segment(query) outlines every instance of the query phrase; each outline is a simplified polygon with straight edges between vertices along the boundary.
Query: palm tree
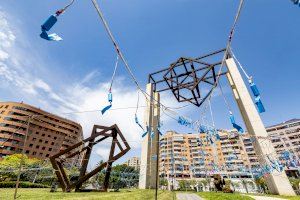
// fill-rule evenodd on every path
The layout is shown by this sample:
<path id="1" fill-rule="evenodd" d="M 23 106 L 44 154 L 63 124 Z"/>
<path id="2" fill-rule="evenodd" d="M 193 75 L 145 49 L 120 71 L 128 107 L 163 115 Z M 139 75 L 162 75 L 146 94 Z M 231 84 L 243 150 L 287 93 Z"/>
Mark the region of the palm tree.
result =
<path id="1" fill-rule="evenodd" d="M 242 179 L 241 182 L 243 185 L 246 191 L 246 193 L 250 193 L 248 191 L 248 186 L 247 188 L 248 181 L 244 179 Z"/>

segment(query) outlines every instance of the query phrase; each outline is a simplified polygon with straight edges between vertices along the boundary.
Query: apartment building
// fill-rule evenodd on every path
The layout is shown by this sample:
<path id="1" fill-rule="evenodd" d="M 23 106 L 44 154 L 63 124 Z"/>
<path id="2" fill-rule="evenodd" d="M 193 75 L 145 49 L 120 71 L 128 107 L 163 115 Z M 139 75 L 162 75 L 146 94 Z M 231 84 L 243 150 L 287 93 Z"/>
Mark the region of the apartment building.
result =
<path id="1" fill-rule="evenodd" d="M 206 140 L 206 133 L 194 134 L 180 134 L 173 131 L 169 131 L 160 139 L 160 175 L 169 178 L 173 177 L 178 179 L 183 178 L 201 178 L 213 173 L 217 173 L 234 178 L 243 177 L 249 179 L 252 175 L 249 170 L 260 166 L 254 150 L 252 139 L 247 134 L 241 135 L 234 130 L 218 130 L 221 139 L 212 143 Z M 293 159 L 299 162 L 300 158 L 300 119 L 293 119 L 286 122 L 267 127 L 267 131 L 280 160 L 282 160 L 282 152 L 287 151 L 294 155 Z M 300 176 L 297 167 L 289 167 L 286 172 L 289 173 L 293 170 L 298 172 L 293 172 L 293 176 Z"/>
<path id="2" fill-rule="evenodd" d="M 52 114 L 24 103 L 8 102 L 0 102 L 0 159 L 5 156 L 21 152 L 23 147 L 27 156 L 42 159 L 47 158 L 56 153 L 67 148 L 83 139 L 82 128 L 80 124 L 72 121 Z M 27 128 L 28 128 L 28 133 L 26 138 Z M 26 143 L 24 145 L 25 139 L 26 139 Z"/>
<path id="3" fill-rule="evenodd" d="M 267 127 L 266 129 L 273 145 L 280 160 L 283 161 L 282 155 L 284 151 L 288 151 L 293 157 L 292 159 L 296 160 L 300 160 L 300 119 L 292 119 L 285 122 Z M 251 139 L 248 137 L 243 137 L 244 145 L 250 161 L 251 167 L 255 167 L 259 166 L 258 160 L 256 155 L 255 154 Z"/>
<path id="4" fill-rule="evenodd" d="M 139 170 L 140 168 L 140 158 L 138 157 L 132 157 L 128 159 L 124 164 L 128 166 L 134 167 L 136 169 L 134 170 Z"/>
<path id="5" fill-rule="evenodd" d="M 283 151 L 288 151 L 292 153 L 299 161 L 300 157 L 300 119 L 293 119 L 279 124 L 268 127 L 267 126 L 267 131 L 278 155 L 282 155 Z"/>
<path id="6" fill-rule="evenodd" d="M 216 140 L 212 143 L 206 139 L 206 133 L 194 134 L 179 134 L 173 131 L 169 131 L 161 138 L 160 147 L 160 172 L 161 176 L 168 177 L 183 178 L 203 178 L 214 173 L 220 173 L 225 176 L 236 177 L 249 177 L 252 175 L 245 171 L 251 167 L 243 141 L 236 131 L 217 130 L 220 136 L 220 140 Z"/>
<path id="7" fill-rule="evenodd" d="M 224 166 L 222 169 L 227 172 L 230 173 L 234 176 L 237 174 L 242 175 L 240 176 L 246 175 L 248 175 L 244 173 L 251 168 L 251 163 L 248 156 L 247 151 L 247 149 L 242 138 L 236 130 L 231 130 L 227 131 L 223 130 L 219 130 L 220 139 L 221 147 L 221 153 L 223 156 L 225 161 L 222 166 Z M 243 173 L 245 174 L 241 174 L 241 172 Z"/>

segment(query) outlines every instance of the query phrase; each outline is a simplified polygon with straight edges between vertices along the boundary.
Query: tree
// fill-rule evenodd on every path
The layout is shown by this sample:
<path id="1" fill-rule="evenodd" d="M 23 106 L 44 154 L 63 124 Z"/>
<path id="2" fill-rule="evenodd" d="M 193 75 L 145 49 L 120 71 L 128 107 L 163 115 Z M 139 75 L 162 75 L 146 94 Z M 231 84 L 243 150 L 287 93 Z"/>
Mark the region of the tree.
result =
<path id="1" fill-rule="evenodd" d="M 179 180 L 179 189 L 181 190 L 185 190 L 186 188 L 186 181 L 184 180 Z"/>
<path id="2" fill-rule="evenodd" d="M 241 179 L 241 183 L 242 183 L 246 191 L 246 193 L 250 193 L 248 191 L 248 185 L 247 187 L 248 181 L 244 179 Z"/>
<path id="3" fill-rule="evenodd" d="M 262 177 L 258 178 L 257 179 L 256 177 L 255 182 L 259 188 L 263 190 L 264 193 L 267 193 L 267 185 L 264 178 Z"/>
<path id="4" fill-rule="evenodd" d="M 12 154 L 14 155 L 5 156 L 0 162 L 0 180 L 4 181 L 7 180 L 15 180 L 17 177 L 17 170 L 20 164 L 22 156 L 21 154 Z M 34 158 L 28 158 L 25 154 L 24 156 L 23 163 L 23 167 L 26 169 L 30 169 L 39 168 L 39 167 L 42 162 L 41 160 Z M 33 177 L 34 170 L 26 170 L 22 173 L 21 178 L 21 180 L 25 180 L 28 181 L 29 179 Z"/>
<path id="5" fill-rule="evenodd" d="M 200 181 L 198 182 L 204 186 L 203 190 L 205 191 L 208 184 L 209 183 L 207 179 L 203 179 Z"/>
<path id="6" fill-rule="evenodd" d="M 109 183 L 110 188 L 117 189 L 121 188 L 132 187 L 137 186 L 138 183 L 139 173 L 134 167 L 132 167 L 125 165 L 117 165 L 112 167 Z M 105 175 L 105 169 L 98 173 L 98 177 L 97 180 L 99 185 L 102 186 L 104 181 Z"/>
<path id="7" fill-rule="evenodd" d="M 190 189 L 191 183 L 191 181 L 185 180 L 180 180 L 179 183 L 179 189 L 182 190 L 190 190 L 191 188 Z"/>
<path id="8" fill-rule="evenodd" d="M 160 186 L 164 186 L 163 189 L 167 186 L 168 186 L 168 180 L 164 178 L 160 178 L 160 184 L 159 182 Z"/>
<path id="9" fill-rule="evenodd" d="M 298 179 L 294 178 L 289 178 L 289 180 L 294 190 L 300 190 L 299 186 L 300 182 L 300 181 L 299 177 Z"/>
<path id="10" fill-rule="evenodd" d="M 34 183 L 40 183 L 46 185 L 51 185 L 52 182 L 55 178 L 51 164 L 44 161 L 45 160 L 40 160 L 36 158 L 29 158 L 25 155 L 24 154 L 23 161 L 23 170 L 21 174 L 20 179 L 22 181 L 28 181 Z M 20 154 L 12 154 L 14 155 L 5 156 L 0 162 L 0 181 L 15 181 L 17 178 L 18 169 L 21 161 L 22 155 Z"/>

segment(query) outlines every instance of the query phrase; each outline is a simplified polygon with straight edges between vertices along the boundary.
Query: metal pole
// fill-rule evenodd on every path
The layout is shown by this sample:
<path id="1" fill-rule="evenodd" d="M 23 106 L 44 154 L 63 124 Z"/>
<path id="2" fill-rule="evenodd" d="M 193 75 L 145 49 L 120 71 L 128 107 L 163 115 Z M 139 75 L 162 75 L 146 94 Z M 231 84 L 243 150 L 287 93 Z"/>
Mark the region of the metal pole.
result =
<path id="1" fill-rule="evenodd" d="M 158 188 L 159 172 L 159 146 L 160 140 L 159 142 L 160 135 L 158 130 L 157 133 L 157 144 L 156 148 L 157 148 L 156 160 L 157 158 L 156 162 L 157 160 L 156 165 L 156 183 L 155 196 L 155 200 L 157 200 L 158 194 Z"/>
<path id="2" fill-rule="evenodd" d="M 17 195 L 19 185 L 20 181 L 20 178 L 23 166 L 24 160 L 25 149 L 25 145 L 27 140 L 27 138 L 29 131 L 30 121 L 33 116 L 32 115 L 28 117 L 26 130 L 25 137 L 22 150 L 20 163 L 18 173 L 16 184 L 14 195 L 14 200 L 16 200 L 18 198 Z"/>

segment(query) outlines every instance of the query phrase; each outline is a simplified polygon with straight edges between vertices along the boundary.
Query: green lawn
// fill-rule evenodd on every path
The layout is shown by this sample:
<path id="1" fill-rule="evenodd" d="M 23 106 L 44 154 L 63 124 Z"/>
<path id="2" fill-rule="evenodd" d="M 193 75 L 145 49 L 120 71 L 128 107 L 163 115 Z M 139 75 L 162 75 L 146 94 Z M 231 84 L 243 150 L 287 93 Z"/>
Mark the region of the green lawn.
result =
<path id="1" fill-rule="evenodd" d="M 198 195 L 206 200 L 253 200 L 253 198 L 241 195 L 241 194 L 236 193 L 230 194 L 232 193 L 213 192 L 199 192 Z"/>
<path id="2" fill-rule="evenodd" d="M 285 199 L 292 200 L 300 200 L 300 196 L 293 197 L 289 196 L 283 196 L 277 195 L 263 194 L 250 194 L 248 195 L 257 196 L 263 196 L 272 197 Z"/>
<path id="3" fill-rule="evenodd" d="M 233 193 L 235 194 L 217 192 L 201 192 L 196 194 L 200 195 L 199 196 L 207 200 L 253 200 L 253 198 L 247 196 L 239 194 L 240 193 Z M 256 196 L 264 196 L 280 198 L 284 199 L 293 200 L 300 200 L 300 196 L 292 197 L 286 196 L 272 195 L 254 194 L 249 194 L 247 195 Z"/>
<path id="4" fill-rule="evenodd" d="M 153 200 L 155 192 L 154 190 L 123 190 L 119 192 L 112 192 L 104 193 L 98 192 L 94 192 L 74 193 L 76 192 L 68 193 L 57 192 L 55 193 L 50 193 L 48 189 L 22 189 L 22 188 L 18 190 L 18 194 L 21 195 L 18 199 L 23 200 L 57 200 L 55 199 L 64 200 L 121 200 Z M 14 189 L 8 189 L 0 189 L 0 200 L 9 200 L 13 199 Z M 172 192 L 166 191 L 159 191 L 158 200 L 172 200 L 173 196 Z"/>

